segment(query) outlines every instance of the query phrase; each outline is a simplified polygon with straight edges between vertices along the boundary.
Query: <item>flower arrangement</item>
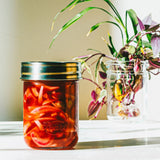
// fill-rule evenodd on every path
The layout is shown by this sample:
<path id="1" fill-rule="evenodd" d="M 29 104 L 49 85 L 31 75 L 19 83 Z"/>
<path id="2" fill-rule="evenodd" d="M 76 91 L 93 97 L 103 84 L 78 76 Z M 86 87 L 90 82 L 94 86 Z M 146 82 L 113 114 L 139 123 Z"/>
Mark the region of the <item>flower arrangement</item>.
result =
<path id="1" fill-rule="evenodd" d="M 127 82 L 122 80 L 122 76 L 118 79 L 116 79 L 112 85 L 112 89 L 113 93 L 112 97 L 118 101 L 118 107 L 121 107 L 123 102 L 128 98 L 127 103 L 134 103 L 134 95 L 130 99 L 127 97 L 131 97 L 131 93 L 136 94 L 142 87 L 142 77 L 138 74 L 142 68 L 141 64 L 145 61 L 148 64 L 147 69 L 149 75 L 152 74 L 157 75 L 160 73 L 159 68 L 160 70 L 160 24 L 153 21 L 151 15 L 148 15 L 143 21 L 139 18 L 133 9 L 126 10 L 125 15 L 124 21 L 116 8 L 110 0 L 104 0 L 105 3 L 111 8 L 111 12 L 110 12 L 104 8 L 96 7 L 88 7 L 83 10 L 75 16 L 62 26 L 58 32 L 53 38 L 50 44 L 50 48 L 52 46 L 55 39 L 65 30 L 87 13 L 91 10 L 99 10 L 110 16 L 114 20 L 106 20 L 97 23 L 91 27 L 87 35 L 88 36 L 102 25 L 108 23 L 115 26 L 119 29 L 122 39 L 122 47 L 118 52 L 114 44 L 111 34 L 107 34 L 108 40 L 104 40 L 110 52 L 110 56 L 93 49 L 89 49 L 96 53 L 90 55 L 80 56 L 73 59 L 81 62 L 82 70 L 82 78 L 89 81 L 94 84 L 96 89 L 91 92 L 92 101 L 90 103 L 88 107 L 88 115 L 90 116 L 95 115 L 91 118 L 96 118 L 98 114 L 101 109 L 107 102 L 107 94 L 106 90 L 107 86 L 106 82 L 108 66 L 105 63 L 106 59 L 104 58 L 110 59 L 118 63 L 121 62 L 128 66 L 124 68 L 121 64 L 117 69 L 121 74 L 124 70 L 128 71 L 129 78 L 128 78 Z M 65 11 L 69 8 L 71 9 L 81 3 L 87 2 L 93 0 L 74 0 L 60 11 L 55 17 L 52 24 L 52 29 L 57 18 L 59 14 Z M 124 112 L 124 110 L 120 109 L 119 111 L 119 115 L 124 117 L 135 116 L 139 116 L 139 111 L 134 112 L 134 114 Z M 128 17 L 131 21 L 133 30 L 133 35 L 129 35 L 128 24 Z M 88 72 L 91 78 L 84 77 L 84 72 Z M 93 74 L 90 67 L 94 67 L 94 74 Z M 102 82 L 98 81 L 99 78 L 101 78 Z M 94 56 L 94 62 L 92 60 Z"/>

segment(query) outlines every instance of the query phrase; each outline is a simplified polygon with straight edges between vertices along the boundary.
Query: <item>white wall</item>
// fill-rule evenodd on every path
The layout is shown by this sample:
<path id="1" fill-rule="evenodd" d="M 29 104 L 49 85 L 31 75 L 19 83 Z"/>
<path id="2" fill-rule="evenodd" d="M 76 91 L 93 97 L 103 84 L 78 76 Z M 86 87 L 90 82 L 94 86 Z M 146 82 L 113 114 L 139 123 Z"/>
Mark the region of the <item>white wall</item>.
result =
<path id="1" fill-rule="evenodd" d="M 53 18 L 56 13 L 70 2 L 70 0 L 0 0 L 0 72 L 0 120 L 18 120 L 22 119 L 22 83 L 20 79 L 20 63 L 23 61 L 43 60 L 58 61 L 70 60 L 74 57 L 80 55 L 88 54 L 92 53 L 85 50 L 88 48 L 94 48 L 106 53 L 107 52 L 106 47 L 101 39 L 101 36 L 105 37 L 108 31 L 115 34 L 114 35 L 118 47 L 120 39 L 116 37 L 118 34 L 114 28 L 111 32 L 109 25 L 105 25 L 98 30 L 89 37 L 85 36 L 91 26 L 97 22 L 109 19 L 104 13 L 97 11 L 91 11 L 78 22 L 60 36 L 55 42 L 54 46 L 49 51 L 48 47 L 51 39 L 58 29 L 61 26 L 74 15 L 86 7 L 82 5 L 80 8 L 74 8 L 70 13 L 69 11 L 60 16 L 56 23 L 54 33 L 49 32 Z M 153 18 L 160 21 L 159 0 L 153 0 L 149 3 L 145 0 L 122 0 L 118 1 L 114 1 L 121 12 L 128 8 L 134 8 L 141 17 L 143 17 L 149 13 L 153 13 Z M 87 109 L 90 99 L 90 91 L 94 86 L 85 81 L 80 81 L 80 119 L 88 119 L 87 114 Z M 160 111 L 159 100 L 159 95 L 160 85 L 157 84 L 159 78 L 155 80 L 152 78 L 150 90 L 150 102 L 149 100 L 150 110 L 152 115 L 158 117 Z M 94 0 L 91 6 L 97 6 L 104 7 L 106 4 L 101 0 Z M 104 120 L 106 117 L 105 107 L 99 118 Z M 86 5 L 89 6 L 90 2 Z M 88 90 L 85 90 L 87 86 Z"/>

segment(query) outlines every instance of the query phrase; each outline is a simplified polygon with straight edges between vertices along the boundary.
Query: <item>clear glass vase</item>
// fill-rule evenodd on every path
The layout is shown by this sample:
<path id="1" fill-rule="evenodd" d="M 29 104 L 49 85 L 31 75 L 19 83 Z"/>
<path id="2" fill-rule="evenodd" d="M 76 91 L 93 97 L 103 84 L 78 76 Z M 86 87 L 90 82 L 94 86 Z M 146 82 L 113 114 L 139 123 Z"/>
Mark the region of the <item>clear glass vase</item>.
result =
<path id="1" fill-rule="evenodd" d="M 107 69 L 108 67 L 107 74 L 107 118 L 110 120 L 137 120 L 144 119 L 144 118 L 146 114 L 147 102 L 147 79 L 146 62 L 124 61 L 109 61 L 106 63 Z"/>

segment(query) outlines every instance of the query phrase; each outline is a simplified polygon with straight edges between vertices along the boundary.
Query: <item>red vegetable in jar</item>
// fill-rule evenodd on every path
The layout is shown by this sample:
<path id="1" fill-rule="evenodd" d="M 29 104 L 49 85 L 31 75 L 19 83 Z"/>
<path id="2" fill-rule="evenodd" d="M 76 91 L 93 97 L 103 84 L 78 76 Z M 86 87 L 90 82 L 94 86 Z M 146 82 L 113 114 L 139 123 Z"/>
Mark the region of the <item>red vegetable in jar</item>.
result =
<path id="1" fill-rule="evenodd" d="M 22 74 L 21 78 L 24 82 L 23 112 L 23 125 L 24 139 L 28 146 L 37 149 L 69 149 L 73 148 L 76 144 L 78 140 L 78 81 L 80 77 L 80 67 L 79 63 L 71 62 L 22 62 Z"/>

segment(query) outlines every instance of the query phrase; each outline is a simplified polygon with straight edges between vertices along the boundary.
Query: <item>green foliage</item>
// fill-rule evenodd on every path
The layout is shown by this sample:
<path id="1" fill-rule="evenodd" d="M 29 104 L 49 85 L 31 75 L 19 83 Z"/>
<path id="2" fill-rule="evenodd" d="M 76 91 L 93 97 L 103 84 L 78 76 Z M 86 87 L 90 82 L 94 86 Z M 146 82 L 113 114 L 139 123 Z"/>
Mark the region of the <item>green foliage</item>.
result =
<path id="1" fill-rule="evenodd" d="M 97 64 L 96 62 L 95 72 L 95 76 L 97 83 L 98 81 L 98 73 L 99 67 L 103 58 L 103 56 L 100 56 L 98 59 Z"/>
<path id="2" fill-rule="evenodd" d="M 115 14 L 116 16 L 116 21 L 124 28 L 125 28 L 124 23 L 122 20 L 122 19 L 118 11 L 115 7 L 111 2 L 110 0 L 104 0 L 110 7 Z"/>
<path id="3" fill-rule="evenodd" d="M 128 43 L 129 42 L 129 38 L 127 26 L 127 15 L 129 15 L 130 19 L 131 20 L 134 32 L 135 36 L 137 33 L 137 29 L 138 21 L 137 16 L 134 10 L 132 9 L 128 10 L 126 12 L 126 16 L 125 23 L 126 21 L 125 25 L 126 37 L 126 42 Z M 136 37 L 138 41 L 139 38 L 140 37 Z"/>
<path id="4" fill-rule="evenodd" d="M 112 0 L 103 0 L 106 5 L 110 7 L 111 11 L 104 8 L 96 7 L 87 7 L 77 14 L 61 27 L 53 38 L 50 44 L 49 49 L 52 46 L 56 38 L 64 31 L 80 19 L 91 10 L 97 10 L 101 11 L 110 16 L 111 20 L 105 20 L 97 23 L 92 26 L 87 34 L 88 37 L 92 32 L 96 30 L 103 24 L 111 24 L 119 29 L 122 40 L 122 47 L 118 52 L 115 46 L 111 35 L 108 33 L 106 44 L 112 56 L 111 58 L 108 54 L 105 54 L 98 50 L 94 49 L 89 49 L 87 50 L 97 52 L 90 55 L 75 57 L 74 60 L 80 61 L 82 69 L 82 75 L 86 71 L 88 72 L 91 78 L 87 78 L 83 77 L 83 79 L 88 80 L 96 86 L 96 90 L 94 92 L 98 98 L 95 100 L 91 101 L 89 108 L 92 110 L 96 107 L 96 109 L 88 115 L 91 115 L 96 112 L 95 118 L 103 105 L 107 103 L 106 80 L 105 82 L 107 67 L 102 59 L 107 58 L 113 60 L 117 60 L 118 63 L 126 61 L 129 62 L 124 64 L 127 66 L 120 65 L 120 69 L 118 68 L 119 71 L 124 69 L 128 66 L 130 61 L 134 61 L 134 68 L 135 76 L 139 70 L 139 62 L 146 60 L 149 62 L 149 66 L 147 70 L 154 74 L 159 74 L 160 65 L 160 34 L 159 27 L 160 29 L 160 24 L 152 25 L 154 21 L 152 21 L 150 14 L 146 19 L 149 21 L 144 24 L 139 18 L 136 13 L 133 9 L 126 10 L 125 15 L 125 19 L 123 20 L 119 12 L 111 1 Z M 54 23 L 57 18 L 59 14 L 65 11 L 70 7 L 70 10 L 79 4 L 84 2 L 93 1 L 91 0 L 73 0 L 54 17 L 51 30 L 53 30 Z M 129 35 L 128 17 L 132 24 L 133 35 Z M 98 81 L 99 77 L 103 79 L 103 83 L 100 85 Z M 159 68 L 157 73 L 151 72 L 151 70 Z M 112 82 L 112 89 L 115 86 L 116 82 Z M 93 57 L 99 57 L 95 60 L 91 61 Z M 93 75 L 91 66 L 95 69 Z M 122 85 L 119 88 L 122 95 Z M 143 37 L 147 37 L 144 41 Z M 155 55 L 159 57 L 155 58 Z"/>
<path id="5" fill-rule="evenodd" d="M 77 21 L 89 11 L 95 9 L 101 10 L 102 11 L 106 13 L 111 16 L 112 16 L 108 11 L 102 8 L 96 7 L 88 7 L 86 8 L 79 13 L 75 16 L 62 26 L 55 36 L 53 38 L 50 44 L 49 48 L 51 48 L 51 46 L 52 46 L 54 41 L 60 34 L 74 23 Z"/>
<path id="6" fill-rule="evenodd" d="M 100 66 L 101 64 L 101 68 L 106 74 L 107 68 L 103 61 L 101 61 Z"/>

